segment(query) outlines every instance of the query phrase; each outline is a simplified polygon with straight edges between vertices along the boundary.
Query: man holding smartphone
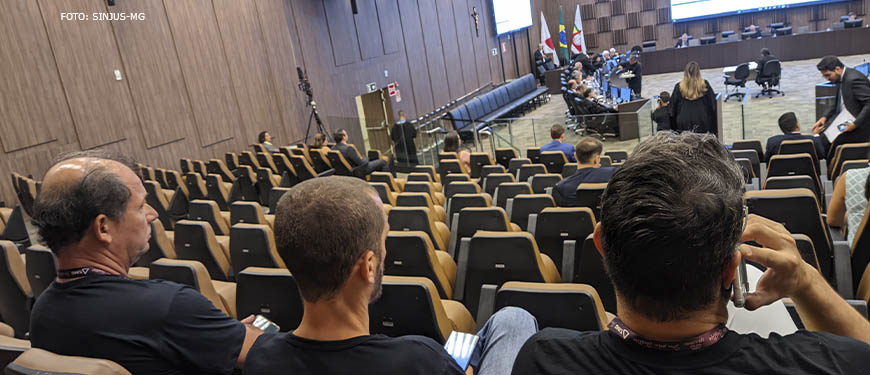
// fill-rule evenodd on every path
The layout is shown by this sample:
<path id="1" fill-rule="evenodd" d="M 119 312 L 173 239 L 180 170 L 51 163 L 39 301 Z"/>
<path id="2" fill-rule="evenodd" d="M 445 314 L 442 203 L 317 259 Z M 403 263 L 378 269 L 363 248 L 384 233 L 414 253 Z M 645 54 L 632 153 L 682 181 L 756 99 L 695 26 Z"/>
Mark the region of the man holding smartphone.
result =
<path id="1" fill-rule="evenodd" d="M 275 235 L 277 250 L 295 279 L 304 303 L 304 314 L 300 324 L 293 332 L 261 335 L 250 350 L 244 369 L 246 374 L 344 374 L 356 372 L 370 374 L 462 374 L 466 373 L 440 344 L 429 338 L 421 336 L 390 337 L 370 334 L 369 304 L 379 298 L 386 254 L 385 240 L 390 229 L 378 195 L 365 181 L 357 178 L 333 176 L 307 180 L 295 186 L 279 200 L 275 224 Z M 527 338 L 537 331 L 537 322 L 527 311 L 514 307 L 507 307 L 494 314 L 477 334 L 480 338 L 470 362 L 476 375 L 509 373 L 516 354 Z"/>
<path id="2" fill-rule="evenodd" d="M 814 134 L 820 134 L 830 126 L 838 126 L 841 133 L 831 140 L 826 136 L 821 136 L 823 142 L 827 148 L 829 167 L 838 146 L 849 143 L 861 143 L 870 141 L 870 80 L 862 73 L 852 68 L 846 68 L 842 62 L 835 56 L 826 56 L 817 64 L 817 68 L 825 79 L 837 86 L 837 94 L 835 104 L 830 110 L 815 123 L 812 129 Z"/>
<path id="3" fill-rule="evenodd" d="M 742 173 L 727 150 L 712 135 L 659 133 L 641 142 L 623 167 L 615 173 L 602 197 L 602 219 L 593 234 L 596 247 L 601 252 L 616 293 L 619 316 L 610 323 L 610 331 L 582 332 L 546 328 L 528 340 L 516 358 L 513 374 L 629 374 L 652 373 L 685 374 L 748 374 L 865 373 L 870 366 L 870 324 L 832 289 L 817 270 L 802 260 L 791 235 L 782 225 L 758 216 L 745 214 Z M 792 298 L 804 324 L 815 332 L 801 331 L 785 336 L 773 333 L 766 339 L 754 334 L 740 334 L 725 327 L 729 316 L 727 306 L 741 257 L 767 267 L 752 293 L 745 294 L 745 308 L 752 311 L 786 297 Z M 753 241 L 761 247 L 741 244 Z"/>

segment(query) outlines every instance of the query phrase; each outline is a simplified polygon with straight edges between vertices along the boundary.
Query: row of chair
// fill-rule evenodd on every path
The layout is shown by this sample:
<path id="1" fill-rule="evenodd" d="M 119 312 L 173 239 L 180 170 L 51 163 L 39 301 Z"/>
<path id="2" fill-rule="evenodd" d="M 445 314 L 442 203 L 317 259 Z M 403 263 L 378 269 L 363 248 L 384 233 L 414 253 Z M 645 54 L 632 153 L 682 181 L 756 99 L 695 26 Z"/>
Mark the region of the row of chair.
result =
<path id="1" fill-rule="evenodd" d="M 463 139 L 473 139 L 473 133 L 482 129 L 494 120 L 504 117 L 522 113 L 539 104 L 542 98 L 546 98 L 547 88 L 538 88 L 533 74 L 527 74 L 493 90 L 478 96 L 464 104 L 458 106 L 448 113 L 454 127 L 460 134 Z"/>

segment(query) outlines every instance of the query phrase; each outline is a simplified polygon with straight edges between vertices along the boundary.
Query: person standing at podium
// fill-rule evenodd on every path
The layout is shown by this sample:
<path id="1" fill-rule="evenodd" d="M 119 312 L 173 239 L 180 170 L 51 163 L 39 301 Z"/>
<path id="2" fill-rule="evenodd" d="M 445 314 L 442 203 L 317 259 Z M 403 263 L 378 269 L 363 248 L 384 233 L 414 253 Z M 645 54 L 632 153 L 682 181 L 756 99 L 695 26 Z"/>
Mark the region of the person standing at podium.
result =
<path id="1" fill-rule="evenodd" d="M 675 130 L 682 132 L 709 133 L 716 135 L 717 131 L 716 124 L 716 107 L 713 89 L 709 83 L 701 77 L 699 63 L 692 61 L 686 65 L 683 80 L 676 84 L 670 99 L 670 113 Z"/>
<path id="2" fill-rule="evenodd" d="M 622 75 L 629 72 L 634 76 L 626 79 L 628 86 L 636 97 L 641 97 L 642 81 L 642 64 L 639 62 L 637 53 L 632 53 L 628 61 L 620 64 L 619 68 L 623 71 Z"/>

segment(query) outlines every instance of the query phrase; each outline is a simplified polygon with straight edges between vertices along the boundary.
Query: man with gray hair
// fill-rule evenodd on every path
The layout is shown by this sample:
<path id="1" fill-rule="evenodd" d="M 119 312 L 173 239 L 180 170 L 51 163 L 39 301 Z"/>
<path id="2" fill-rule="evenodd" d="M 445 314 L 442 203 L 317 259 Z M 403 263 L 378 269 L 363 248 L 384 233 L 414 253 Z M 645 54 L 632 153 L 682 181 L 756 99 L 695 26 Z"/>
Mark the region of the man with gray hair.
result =
<path id="1" fill-rule="evenodd" d="M 278 204 L 275 228 L 277 251 L 293 275 L 303 298 L 304 314 L 299 327 L 289 333 L 265 334 L 258 339 L 248 356 L 245 367 L 245 374 L 342 374 L 358 372 L 376 374 L 465 374 L 443 347 L 430 338 L 410 335 L 393 338 L 370 334 L 369 304 L 379 299 L 386 255 L 385 241 L 389 228 L 382 204 L 376 192 L 363 180 L 349 177 L 333 176 L 308 180 L 297 185 L 283 195 Z M 470 362 L 477 375 L 509 373 L 517 352 L 527 338 L 537 331 L 537 323 L 529 313 L 519 308 L 508 307 L 494 314 L 477 334 L 481 337 Z"/>
<path id="2" fill-rule="evenodd" d="M 790 233 L 780 224 L 755 215 L 746 215 L 742 175 L 730 152 L 710 134 L 660 132 L 640 143 L 625 164 L 613 175 L 601 199 L 601 220 L 593 231 L 594 244 L 602 256 L 617 297 L 618 315 L 604 332 L 580 332 L 547 328 L 529 339 L 516 359 L 512 374 L 728 374 L 865 373 L 870 366 L 870 323 L 833 290 L 818 270 L 803 260 Z M 727 328 L 729 302 L 741 257 L 766 267 L 753 292 L 745 294 L 745 309 L 754 310 L 790 296 L 805 326 L 817 332 L 801 331 L 785 336 L 773 333 L 766 339 L 754 334 L 740 334 Z"/>
<path id="3" fill-rule="evenodd" d="M 43 240 L 57 257 L 57 278 L 37 299 L 31 315 L 31 346 L 63 355 L 94 357 L 115 361 L 134 374 L 173 374 L 196 373 L 230 374 L 243 365 L 247 353 L 260 331 L 252 326 L 253 316 L 240 322 L 224 314 L 196 290 L 179 284 L 157 280 L 146 281 L 129 279 L 129 268 L 149 249 L 150 223 L 157 218 L 157 212 L 145 202 L 146 192 L 142 183 L 133 171 L 133 162 L 117 154 L 97 150 L 68 154 L 59 158 L 45 175 L 42 188 L 34 203 L 32 220 Z"/>

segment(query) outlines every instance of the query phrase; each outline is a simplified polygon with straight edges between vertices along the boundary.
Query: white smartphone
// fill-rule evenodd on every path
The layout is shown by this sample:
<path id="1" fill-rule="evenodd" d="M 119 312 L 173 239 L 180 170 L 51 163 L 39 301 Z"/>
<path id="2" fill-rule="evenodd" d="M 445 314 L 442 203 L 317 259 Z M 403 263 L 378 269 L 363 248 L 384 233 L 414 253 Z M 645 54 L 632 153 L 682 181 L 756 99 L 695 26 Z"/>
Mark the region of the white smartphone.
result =
<path id="1" fill-rule="evenodd" d="M 267 333 L 275 333 L 281 330 L 279 326 L 262 315 L 257 314 L 252 325 L 257 328 Z"/>
<path id="2" fill-rule="evenodd" d="M 733 282 L 733 300 L 735 307 L 744 307 L 746 299 L 746 294 L 749 293 L 749 286 L 746 263 L 745 259 L 741 257 L 741 259 L 737 269 L 737 274 Z"/>
<path id="3" fill-rule="evenodd" d="M 472 355 L 476 347 L 479 336 L 472 334 L 454 331 L 450 335 L 444 347 L 447 352 L 451 355 L 462 370 L 467 370 Z"/>

